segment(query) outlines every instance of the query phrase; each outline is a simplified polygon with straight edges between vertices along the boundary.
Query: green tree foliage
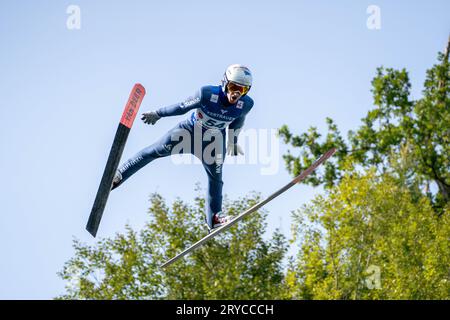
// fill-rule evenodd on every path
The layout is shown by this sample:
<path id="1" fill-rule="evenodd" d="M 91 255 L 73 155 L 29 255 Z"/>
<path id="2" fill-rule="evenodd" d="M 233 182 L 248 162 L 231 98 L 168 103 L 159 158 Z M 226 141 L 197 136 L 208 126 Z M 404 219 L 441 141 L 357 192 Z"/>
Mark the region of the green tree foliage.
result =
<path id="1" fill-rule="evenodd" d="M 438 63 L 427 72 L 422 98 L 413 102 L 410 97 L 411 86 L 407 71 L 380 67 L 372 82 L 374 103 L 375 107 L 362 120 L 362 125 L 355 131 L 348 132 L 347 139 L 343 138 L 334 121 L 327 117 L 328 132 L 324 139 L 314 126 L 300 135 L 293 135 L 285 124 L 278 132 L 285 142 L 298 151 L 298 155 L 293 155 L 290 150 L 284 157 L 288 171 L 296 176 L 311 164 L 318 156 L 334 146 L 338 149 L 334 161 L 328 162 L 322 172 L 311 175 L 305 182 L 315 186 L 322 184 L 328 188 L 337 184 L 345 173 L 356 168 L 365 169 L 376 167 L 380 173 L 388 171 L 393 157 L 401 152 L 409 154 L 412 162 L 410 173 L 413 177 L 412 181 L 426 187 L 432 182 L 438 186 L 437 195 L 428 194 L 440 212 L 450 200 L 450 67 L 447 48 L 446 53 L 438 55 Z"/>
<path id="2" fill-rule="evenodd" d="M 373 170 L 365 175 L 344 176 L 338 186 L 331 189 L 327 196 L 318 196 L 310 203 L 294 213 L 296 241 L 299 249 L 297 259 L 289 268 L 287 281 L 292 298 L 303 299 L 450 299 L 450 216 L 447 211 L 441 218 L 437 218 L 428 198 L 424 196 L 417 200 L 412 199 L 409 189 L 401 186 L 398 179 L 389 174 L 377 175 Z"/>
<path id="3" fill-rule="evenodd" d="M 324 137 L 313 127 L 299 135 L 292 134 L 287 126 L 283 126 L 279 131 L 281 137 L 297 151 L 297 156 L 290 151 L 284 156 L 288 171 L 296 176 L 331 147 L 336 146 L 338 151 L 332 160 L 326 163 L 325 168 L 310 176 L 305 182 L 315 186 L 323 185 L 327 192 L 294 213 L 295 229 L 293 242 L 298 250 L 297 256 L 289 265 L 285 280 L 287 298 L 304 299 L 450 299 L 450 203 L 449 199 L 450 173 L 450 104 L 449 97 L 450 91 L 448 53 L 448 47 L 445 55 L 439 54 L 439 63 L 428 70 L 422 98 L 416 101 L 410 99 L 410 82 L 406 71 L 380 68 L 372 82 L 375 108 L 362 119 L 362 124 L 355 132 L 350 131 L 345 140 L 332 119 L 327 118 L 328 132 Z M 432 195 L 429 186 L 430 182 L 434 182 L 439 190 Z"/>
<path id="4" fill-rule="evenodd" d="M 151 206 L 149 210 L 150 220 L 142 230 L 137 232 L 127 227 L 125 234 L 118 234 L 112 239 L 103 239 L 94 246 L 89 246 L 74 240 L 75 255 L 65 265 L 59 276 L 67 282 L 66 294 L 62 295 L 60 299 L 273 299 L 281 296 L 284 286 L 284 278 L 282 262 L 287 249 L 287 241 L 279 232 L 275 232 L 269 240 L 262 238 L 266 228 L 266 213 L 258 212 L 245 219 L 225 233 L 208 242 L 207 244 L 165 269 L 160 268 L 161 264 L 198 240 L 207 233 L 204 221 L 205 200 L 198 196 L 193 207 L 177 199 L 169 209 L 161 195 L 155 194 L 150 198 Z M 259 201 L 259 195 L 254 194 L 233 202 L 225 201 L 224 209 L 231 214 L 237 214 Z"/>

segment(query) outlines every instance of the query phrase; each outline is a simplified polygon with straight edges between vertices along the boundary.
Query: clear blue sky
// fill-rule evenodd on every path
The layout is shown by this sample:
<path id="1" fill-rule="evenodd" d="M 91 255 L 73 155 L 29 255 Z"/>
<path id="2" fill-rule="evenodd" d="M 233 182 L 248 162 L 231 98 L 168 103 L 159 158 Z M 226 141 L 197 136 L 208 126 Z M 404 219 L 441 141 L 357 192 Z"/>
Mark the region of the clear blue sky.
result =
<path id="1" fill-rule="evenodd" d="M 419 98 L 425 71 L 435 62 L 437 51 L 442 51 L 450 30 L 450 1 L 348 1 L 116 1 L 0 1 L 0 140 L 1 213 L 0 218 L 0 299 L 48 299 L 64 292 L 64 284 L 56 274 L 73 253 L 71 240 L 76 237 L 90 244 L 95 242 L 84 229 L 95 195 L 121 112 L 133 84 L 140 81 L 148 91 L 141 110 L 149 110 L 180 101 L 204 84 L 218 84 L 226 66 L 232 63 L 247 64 L 254 72 L 254 86 L 250 92 L 256 103 L 246 122 L 246 128 L 269 129 L 288 124 L 294 132 L 300 132 L 313 125 L 323 129 L 325 116 L 334 118 L 343 132 L 356 127 L 371 105 L 370 83 L 379 65 L 409 70 L 412 81 L 414 97 Z M 111 236 L 129 223 L 138 229 L 147 220 L 148 194 L 158 191 L 171 202 L 177 197 L 192 202 L 196 181 L 206 187 L 206 177 L 200 165 L 174 166 L 170 159 L 163 159 L 146 167 L 111 195 L 99 232 L 100 237 Z M 280 154 L 280 169 L 277 175 L 265 176 L 260 174 L 260 165 L 231 165 L 224 168 L 225 192 L 232 199 L 256 189 L 266 196 L 288 182 L 290 177 L 284 169 Z M 271 230 L 278 227 L 289 234 L 290 212 L 309 200 L 320 190 L 297 186 L 267 206 Z M 136 120 L 122 158 L 127 158 L 159 137 L 184 117 L 162 119 L 154 128 Z M 366 25 L 368 6 L 374 4 L 381 8 L 381 30 L 369 30 Z M 81 8 L 81 30 L 68 30 L 66 8 L 72 4 Z"/>

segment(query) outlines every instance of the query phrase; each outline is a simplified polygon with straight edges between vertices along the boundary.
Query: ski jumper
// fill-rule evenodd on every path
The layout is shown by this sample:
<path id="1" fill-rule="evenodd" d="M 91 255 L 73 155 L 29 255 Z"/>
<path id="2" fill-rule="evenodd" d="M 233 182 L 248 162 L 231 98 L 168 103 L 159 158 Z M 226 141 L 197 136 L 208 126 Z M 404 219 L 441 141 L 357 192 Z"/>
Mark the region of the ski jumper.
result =
<path id="1" fill-rule="evenodd" d="M 201 160 L 208 177 L 207 210 L 206 217 L 207 223 L 211 228 L 213 215 L 222 211 L 222 190 L 223 186 L 222 175 L 222 167 L 226 153 L 226 128 L 233 129 L 235 133 L 232 142 L 237 143 L 238 134 L 244 123 L 246 115 L 251 109 L 254 102 L 249 96 L 245 95 L 234 104 L 230 104 L 221 86 L 204 86 L 193 96 L 180 103 L 158 109 L 157 114 L 161 117 L 165 117 L 181 115 L 193 110 L 189 118 L 179 123 L 156 142 L 145 148 L 121 165 L 119 170 L 123 178 L 120 184 L 153 160 L 174 154 L 191 153 Z M 180 142 L 185 147 L 179 148 Z M 199 131 L 203 137 L 198 138 Z"/>

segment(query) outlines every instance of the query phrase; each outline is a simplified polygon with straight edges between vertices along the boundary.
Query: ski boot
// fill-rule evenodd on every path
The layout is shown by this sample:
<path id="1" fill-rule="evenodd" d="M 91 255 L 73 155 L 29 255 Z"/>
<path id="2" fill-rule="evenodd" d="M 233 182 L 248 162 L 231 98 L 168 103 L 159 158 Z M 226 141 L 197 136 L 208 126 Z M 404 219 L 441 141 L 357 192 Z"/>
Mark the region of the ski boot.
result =
<path id="1" fill-rule="evenodd" d="M 209 233 L 225 225 L 231 221 L 231 217 L 225 215 L 221 212 L 218 213 L 214 214 L 212 218 L 212 227 L 210 226 L 205 217 L 205 221 L 208 228 Z"/>
<path id="2" fill-rule="evenodd" d="M 119 170 L 117 170 L 113 179 L 113 181 L 111 187 L 111 191 L 118 187 L 121 184 L 122 180 L 122 176 Z"/>

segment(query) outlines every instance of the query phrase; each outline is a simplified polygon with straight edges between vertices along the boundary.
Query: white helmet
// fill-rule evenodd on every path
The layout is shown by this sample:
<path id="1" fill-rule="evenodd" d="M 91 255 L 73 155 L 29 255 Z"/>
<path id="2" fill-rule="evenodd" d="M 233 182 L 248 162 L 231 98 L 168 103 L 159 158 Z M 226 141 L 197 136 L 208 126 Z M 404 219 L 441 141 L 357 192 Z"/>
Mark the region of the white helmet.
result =
<path id="1" fill-rule="evenodd" d="M 249 90 L 252 85 L 252 74 L 250 70 L 246 67 L 242 65 L 238 64 L 233 64 L 228 67 L 224 73 L 224 77 L 222 81 L 222 88 L 225 93 L 228 82 L 232 82 L 241 86 L 248 87 Z"/>

